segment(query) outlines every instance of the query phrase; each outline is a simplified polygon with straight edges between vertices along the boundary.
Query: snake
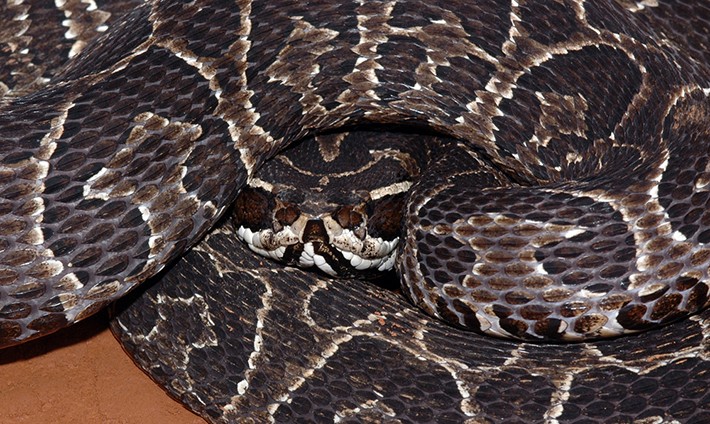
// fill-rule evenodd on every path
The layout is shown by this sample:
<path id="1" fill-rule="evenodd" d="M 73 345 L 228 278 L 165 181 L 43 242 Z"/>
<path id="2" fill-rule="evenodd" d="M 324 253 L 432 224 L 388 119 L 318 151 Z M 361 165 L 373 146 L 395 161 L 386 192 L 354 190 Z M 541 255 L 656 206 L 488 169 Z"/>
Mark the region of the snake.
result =
<path id="1" fill-rule="evenodd" d="M 708 339 L 709 186 L 708 152 L 710 8 L 702 1 L 611 0 L 309 1 L 68 1 L 9 1 L 0 6 L 0 141 L 0 346 L 10 346 L 48 334 L 89 316 L 117 300 L 112 330 L 136 363 L 184 405 L 211 422 L 699 422 L 710 413 Z M 288 156 L 288 149 L 314 142 L 329 155 L 351 155 L 337 139 L 371 130 L 393 132 L 410 140 L 392 150 L 435 153 L 410 181 L 384 182 L 364 195 L 375 201 L 406 192 L 395 258 L 375 263 L 377 269 L 389 263 L 397 270 L 386 285 L 373 284 L 339 266 L 359 255 L 356 266 L 364 263 L 366 249 L 344 255 L 342 245 L 310 254 L 326 273 L 310 273 L 254 256 L 237 238 L 246 232 L 224 216 L 235 201 L 250 210 L 262 206 L 238 196 L 252 183 L 267 180 L 258 173 Z M 321 222 L 340 221 L 335 232 L 362 240 L 364 216 L 349 209 Z M 296 229 L 298 220 L 286 219 L 270 230 Z M 434 137 L 443 148 L 423 148 Z"/>

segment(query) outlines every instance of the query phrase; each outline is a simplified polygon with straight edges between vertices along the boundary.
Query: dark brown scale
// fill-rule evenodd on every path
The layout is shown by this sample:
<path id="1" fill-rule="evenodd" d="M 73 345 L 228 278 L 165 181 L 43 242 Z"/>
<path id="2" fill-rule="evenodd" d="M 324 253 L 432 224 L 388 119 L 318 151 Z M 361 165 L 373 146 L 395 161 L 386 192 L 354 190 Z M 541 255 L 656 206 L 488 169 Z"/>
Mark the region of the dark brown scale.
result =
<path id="1" fill-rule="evenodd" d="M 478 275 L 479 274 L 488 277 L 493 276 L 498 274 L 499 272 L 498 268 L 493 266 L 487 265 L 483 265 L 481 266 L 477 266 L 476 270 Z"/>
<path id="2" fill-rule="evenodd" d="M 546 272 L 553 275 L 560 274 L 566 271 L 571 268 L 565 262 L 557 261 L 544 262 L 543 266 Z"/>
<path id="3" fill-rule="evenodd" d="M 142 214 L 139 209 L 135 208 L 129 210 L 118 224 L 118 228 L 124 229 L 136 227 L 143 224 Z"/>
<path id="4" fill-rule="evenodd" d="M 80 201 L 83 197 L 83 188 L 80 186 L 74 186 L 65 190 L 61 193 L 59 193 L 56 199 L 58 202 L 67 203 L 74 203 Z"/>
<path id="5" fill-rule="evenodd" d="M 498 300 L 498 296 L 491 292 L 483 289 L 476 289 L 470 293 L 471 299 L 477 302 L 482 303 L 490 303 Z"/>
<path id="6" fill-rule="evenodd" d="M 121 176 L 115 172 L 110 174 L 106 175 L 101 178 L 94 184 L 93 183 L 93 188 L 97 190 L 102 190 L 110 188 L 118 184 L 125 183 L 131 183 L 125 180 L 121 181 Z"/>
<path id="7" fill-rule="evenodd" d="M 34 251 L 30 250 L 15 250 L 17 251 L 12 251 L 0 256 L 0 264 L 10 267 L 19 267 L 30 263 L 36 259 L 37 255 Z"/>
<path id="8" fill-rule="evenodd" d="M 673 314 L 677 311 L 677 307 L 683 299 L 682 295 L 678 293 L 666 295 L 656 300 L 651 311 L 650 318 L 656 320 L 663 319 L 663 318 Z"/>
<path id="9" fill-rule="evenodd" d="M 583 284 L 589 281 L 593 278 L 593 275 L 586 272 L 580 271 L 573 271 L 568 273 L 562 277 L 562 282 L 566 285 L 578 285 Z"/>
<path id="10" fill-rule="evenodd" d="M 709 289 L 708 289 L 707 285 L 696 285 L 692 289 L 687 301 L 688 305 L 688 308 L 702 308 L 707 302 L 709 298 L 708 293 Z"/>
<path id="11" fill-rule="evenodd" d="M 14 321 L 2 321 L 0 324 L 0 342 L 5 344 L 9 344 L 13 342 L 17 338 L 21 337 L 23 329 L 21 325 Z M 10 319 L 14 319 L 11 315 Z"/>
<path id="12" fill-rule="evenodd" d="M 434 297 L 434 301 L 437 305 L 437 309 L 443 312 L 442 318 L 446 320 L 457 320 L 457 316 L 454 312 L 449 309 L 449 303 L 450 299 L 442 296 L 436 295 Z"/>
<path id="13" fill-rule="evenodd" d="M 567 302 L 562 305 L 560 309 L 560 314 L 564 317 L 576 317 L 581 315 L 587 312 L 591 307 L 585 302 Z"/>
<path id="14" fill-rule="evenodd" d="M 0 194 L 3 198 L 12 201 L 19 201 L 22 197 L 27 196 L 31 194 L 33 190 L 32 184 L 12 184 L 8 188 L 3 190 Z"/>
<path id="15" fill-rule="evenodd" d="M 24 232 L 28 228 L 28 224 L 25 220 L 18 219 L 10 220 L 3 220 L 0 231 L 0 235 L 5 236 L 10 236 L 17 235 Z"/>
<path id="16" fill-rule="evenodd" d="M 0 271 L 0 285 L 6 286 L 13 283 L 17 280 L 19 276 L 18 272 L 11 269 L 3 268 Z"/>
<path id="17" fill-rule="evenodd" d="M 109 260 L 104 262 L 98 266 L 96 271 L 97 275 L 104 277 L 119 274 L 125 270 L 129 266 L 130 260 L 127 256 L 114 256 Z"/>
<path id="18" fill-rule="evenodd" d="M 597 237 L 596 233 L 589 231 L 583 231 L 583 232 L 570 238 L 569 240 L 576 243 L 586 243 L 593 240 Z M 610 242 L 614 246 L 617 244 L 612 241 L 608 242 L 601 242 L 603 247 L 605 243 L 608 248 Z M 591 249 L 594 250 L 594 246 L 590 246 Z M 598 248 L 601 246 L 597 246 Z"/>
<path id="19" fill-rule="evenodd" d="M 520 309 L 520 313 L 523 318 L 528 320 L 537 321 L 542 320 L 548 317 L 552 312 L 552 310 L 544 306 L 538 305 L 527 305 Z"/>
<path id="20" fill-rule="evenodd" d="M 699 282 L 698 278 L 688 277 L 682 276 L 677 279 L 675 285 L 676 283 L 676 288 L 680 291 L 685 291 L 691 288 L 696 286 Z"/>
<path id="21" fill-rule="evenodd" d="M 619 310 L 631 302 L 633 298 L 628 294 L 623 293 L 619 294 L 612 294 L 599 301 L 599 308 L 604 311 L 615 311 Z"/>
<path id="22" fill-rule="evenodd" d="M 57 162 L 55 166 L 57 171 L 72 171 L 83 165 L 87 159 L 83 152 L 76 152 L 63 156 L 61 160 Z"/>
<path id="23" fill-rule="evenodd" d="M 612 256 L 612 259 L 617 262 L 627 263 L 635 257 L 636 253 L 636 249 L 632 248 L 623 248 L 619 250 L 616 250 Z"/>
<path id="24" fill-rule="evenodd" d="M 465 292 L 461 289 L 457 287 L 453 286 L 445 286 L 443 290 L 444 293 L 450 298 L 452 298 L 463 297 L 464 293 Z"/>
<path id="25" fill-rule="evenodd" d="M 533 294 L 525 292 L 516 291 L 514 292 L 510 292 L 505 294 L 504 299 L 510 304 L 515 305 L 519 305 L 526 304 L 534 300 L 536 298 Z M 529 313 L 523 312 L 527 309 L 524 308 L 520 310 L 524 318 L 529 319 L 536 319 L 534 318 L 529 318 Z"/>
<path id="26" fill-rule="evenodd" d="M 702 249 L 692 255 L 690 259 L 691 266 L 692 265 L 698 265 L 706 263 L 710 258 L 710 249 Z"/>
<path id="27" fill-rule="evenodd" d="M 471 306 L 462 302 L 462 301 L 456 298 L 452 298 L 451 303 L 452 303 L 452 307 L 464 317 L 464 326 L 467 328 L 475 328 L 480 330 L 480 323 L 475 317 L 472 313 L 473 312 Z"/>
<path id="28" fill-rule="evenodd" d="M 507 276 L 516 277 L 523 277 L 527 275 L 535 273 L 535 269 L 529 266 L 522 263 L 513 263 L 505 266 L 503 270 Z"/>
<path id="29" fill-rule="evenodd" d="M 83 267 L 87 267 L 95 264 L 100 261 L 103 253 L 101 248 L 97 246 L 93 246 L 88 248 L 84 249 L 72 257 L 70 261 L 73 265 L 80 268 Z"/>
<path id="30" fill-rule="evenodd" d="M 92 223 L 92 217 L 87 214 L 81 214 L 72 216 L 65 220 L 64 224 L 57 229 L 59 233 L 67 234 L 71 234 L 80 233 L 87 229 Z"/>
<path id="31" fill-rule="evenodd" d="M 574 330 L 579 333 L 585 334 L 594 332 L 598 330 L 605 324 L 606 324 L 608 319 L 604 315 L 594 314 L 589 314 L 576 319 L 574 325 Z"/>
<path id="32" fill-rule="evenodd" d="M 32 311 L 32 307 L 27 303 L 17 302 L 19 303 L 10 303 L 4 306 L 0 311 L 0 317 L 4 319 L 13 320 L 21 319 L 29 316 Z"/>
<path id="33" fill-rule="evenodd" d="M 157 213 L 159 213 L 168 210 L 174 206 L 178 201 L 180 195 L 176 192 L 172 191 L 164 191 L 157 196 L 157 197 L 153 199 L 152 204 L 152 210 Z"/>
<path id="34" fill-rule="evenodd" d="M 443 283 L 441 284 L 446 284 L 452 282 L 453 282 L 453 278 L 449 272 L 448 271 L 450 270 L 439 270 L 435 271 L 431 277 L 437 281 Z"/>
<path id="35" fill-rule="evenodd" d="M 617 319 L 621 325 L 622 325 L 626 328 L 635 329 L 641 329 L 648 328 L 649 324 L 643 318 L 647 310 L 646 305 L 626 305 L 619 312 Z"/>
<path id="36" fill-rule="evenodd" d="M 540 317 L 537 315 L 533 315 L 531 319 L 535 319 L 535 324 L 533 329 L 534 333 L 540 336 L 544 337 L 548 339 L 555 339 L 560 338 L 562 333 L 560 329 L 562 325 L 562 321 L 558 319 L 548 319 Z"/>
<path id="37" fill-rule="evenodd" d="M 162 213 L 160 214 L 156 214 L 151 221 L 151 227 L 152 231 L 160 233 L 165 232 L 172 224 L 173 220 L 173 216 L 167 213 Z"/>
<path id="38" fill-rule="evenodd" d="M 66 299 L 62 300 L 58 296 L 47 301 L 39 307 L 41 310 L 52 313 L 61 312 L 71 309 L 76 303 L 77 298 L 70 301 Z"/>
<path id="39" fill-rule="evenodd" d="M 119 287 L 115 280 L 105 280 L 100 282 L 94 286 L 87 292 L 86 297 L 93 300 L 104 300 L 113 296 L 117 291 Z"/>
<path id="40" fill-rule="evenodd" d="M 504 237 L 498 240 L 498 245 L 505 249 L 509 249 L 513 250 L 521 248 L 527 245 L 527 241 L 523 238 L 513 237 Z"/>
<path id="41" fill-rule="evenodd" d="M 508 252 L 502 251 L 491 251 L 485 255 L 485 259 L 491 262 L 496 263 L 507 263 L 513 260 L 514 258 L 512 254 Z"/>
<path id="42" fill-rule="evenodd" d="M 128 250 L 132 248 L 137 244 L 140 237 L 138 233 L 134 231 L 126 231 L 114 237 L 112 241 L 107 245 L 106 250 L 110 252 L 122 252 Z"/>
<path id="43" fill-rule="evenodd" d="M 594 284 L 588 285 L 584 288 L 592 293 L 599 294 L 606 294 L 610 292 L 614 289 L 614 285 L 607 283 L 596 283 Z"/>
<path id="44" fill-rule="evenodd" d="M 500 318 L 507 318 L 513 315 L 514 311 L 511 309 L 505 306 L 497 304 L 493 304 L 491 310 L 492 308 L 493 313 Z"/>
<path id="45" fill-rule="evenodd" d="M 32 152 L 18 152 L 16 153 L 11 153 L 4 157 L 2 161 L 3 165 L 8 165 L 10 166 L 20 164 L 28 159 L 32 156 Z"/>
<path id="46" fill-rule="evenodd" d="M 641 296 L 641 300 L 644 302 L 649 302 L 657 299 L 665 294 L 670 288 L 669 286 L 663 286 L 658 288 L 658 289 L 651 293 Z"/>
<path id="47" fill-rule="evenodd" d="M 664 237 L 657 237 L 648 244 L 647 247 L 650 251 L 654 252 L 667 250 L 673 242 L 670 238 Z M 656 223 L 649 225 L 651 226 L 655 226 L 658 224 Z"/>
<path id="48" fill-rule="evenodd" d="M 599 276 L 604 279 L 608 279 L 611 280 L 616 279 L 617 281 L 628 272 L 628 268 L 620 265 L 613 265 L 600 269 Z"/>
<path id="49" fill-rule="evenodd" d="M 29 277 L 40 280 L 45 279 L 49 279 L 56 274 L 56 267 L 51 265 L 49 262 L 44 262 L 26 271 L 26 275 Z"/>
<path id="50" fill-rule="evenodd" d="M 568 300 L 574 293 L 567 289 L 557 288 L 552 288 L 544 291 L 542 296 L 545 301 L 552 303 L 562 302 Z"/>
<path id="51" fill-rule="evenodd" d="M 183 240 L 193 232 L 194 226 L 192 219 L 181 219 L 173 223 L 172 230 L 168 231 L 165 236 L 165 240 L 170 242 L 173 241 L 177 242 Z"/>
<path id="52" fill-rule="evenodd" d="M 542 276 L 529 276 L 531 277 L 526 277 L 523 281 L 524 286 L 533 289 L 538 289 L 546 287 L 552 284 L 552 280 L 548 277 Z"/>
<path id="53" fill-rule="evenodd" d="M 39 318 L 32 320 L 26 327 L 32 330 L 39 331 L 47 329 L 51 329 L 56 330 L 64 327 L 68 324 L 65 315 L 56 313 L 50 313 L 52 314 L 45 315 Z"/>
<path id="54" fill-rule="evenodd" d="M 501 329 L 502 328 L 509 333 L 517 337 L 524 337 L 528 330 L 528 326 L 525 322 L 518 320 L 508 318 L 504 318 L 500 320 Z"/>
<path id="55" fill-rule="evenodd" d="M 659 268 L 657 274 L 658 278 L 662 280 L 669 279 L 677 276 L 684 268 L 684 264 L 676 262 L 671 262 Z"/>

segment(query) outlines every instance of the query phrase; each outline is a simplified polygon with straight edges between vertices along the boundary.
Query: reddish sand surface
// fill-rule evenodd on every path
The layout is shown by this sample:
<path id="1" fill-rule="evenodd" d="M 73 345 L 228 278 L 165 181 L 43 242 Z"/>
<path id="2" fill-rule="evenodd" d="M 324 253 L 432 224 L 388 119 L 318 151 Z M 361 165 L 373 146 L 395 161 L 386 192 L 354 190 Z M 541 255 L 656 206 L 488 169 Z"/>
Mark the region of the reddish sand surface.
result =
<path id="1" fill-rule="evenodd" d="M 100 314 L 77 325 L 41 339 L 0 351 L 0 424 L 84 423 L 199 424 L 204 424 L 203 420 L 190 412 L 173 400 L 134 365 L 107 329 L 107 317 Z"/>

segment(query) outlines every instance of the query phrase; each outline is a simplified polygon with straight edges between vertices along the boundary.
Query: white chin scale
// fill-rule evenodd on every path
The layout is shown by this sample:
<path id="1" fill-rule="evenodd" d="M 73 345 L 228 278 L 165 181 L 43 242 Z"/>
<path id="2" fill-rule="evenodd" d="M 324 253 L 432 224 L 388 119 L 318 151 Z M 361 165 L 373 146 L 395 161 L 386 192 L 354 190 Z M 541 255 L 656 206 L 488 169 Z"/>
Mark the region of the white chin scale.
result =
<path id="1" fill-rule="evenodd" d="M 279 261 L 283 260 L 286 249 L 286 245 L 274 245 L 268 241 L 275 239 L 275 236 L 273 232 L 269 230 L 254 232 L 248 228 L 240 226 L 237 232 L 237 236 L 248 245 L 251 250 L 260 255 L 266 257 Z"/>
<path id="2" fill-rule="evenodd" d="M 379 244 L 378 251 L 379 255 L 385 255 L 369 259 L 365 257 L 362 257 L 355 253 L 349 251 L 336 248 L 343 258 L 349 261 L 351 266 L 355 269 L 361 271 L 373 269 L 383 272 L 391 270 L 394 265 L 396 252 L 396 248 L 398 244 L 398 237 L 391 241 L 385 241 L 379 238 L 374 240 Z"/>
<path id="3" fill-rule="evenodd" d="M 391 270 L 394 265 L 398 238 L 388 241 L 378 238 L 366 237 L 364 241 L 357 238 L 350 230 L 345 230 L 335 237 L 330 237 L 327 250 L 332 254 L 320 254 L 312 242 L 303 243 L 302 238 L 295 234 L 289 226 L 276 233 L 270 230 L 253 231 L 240 225 L 237 233 L 238 237 L 246 243 L 252 251 L 268 258 L 305 268 L 316 267 L 328 275 L 337 276 L 338 273 L 329 260 L 338 262 L 338 268 L 348 267 L 355 272 L 363 272 L 372 271 L 385 272 Z M 300 251 L 300 255 L 296 258 L 290 258 L 286 257 L 289 246 L 295 252 Z"/>

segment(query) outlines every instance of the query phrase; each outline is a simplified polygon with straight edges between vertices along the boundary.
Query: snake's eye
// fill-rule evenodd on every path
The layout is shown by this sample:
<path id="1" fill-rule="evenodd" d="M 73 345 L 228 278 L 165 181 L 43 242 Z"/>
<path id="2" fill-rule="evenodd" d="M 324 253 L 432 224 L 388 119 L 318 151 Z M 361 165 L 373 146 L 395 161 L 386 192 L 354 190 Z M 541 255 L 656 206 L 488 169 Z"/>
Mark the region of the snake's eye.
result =
<path id="1" fill-rule="evenodd" d="M 269 226 L 271 219 L 270 211 L 275 207 L 273 196 L 262 189 L 245 187 L 236 199 L 233 211 L 233 217 L 236 223 L 255 230 L 260 230 Z"/>

